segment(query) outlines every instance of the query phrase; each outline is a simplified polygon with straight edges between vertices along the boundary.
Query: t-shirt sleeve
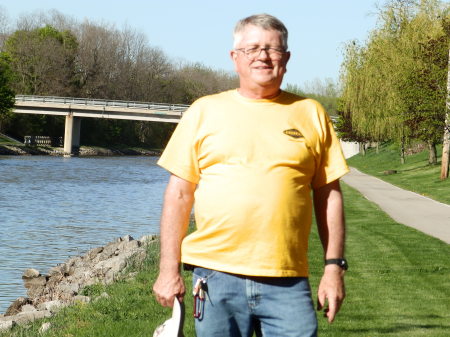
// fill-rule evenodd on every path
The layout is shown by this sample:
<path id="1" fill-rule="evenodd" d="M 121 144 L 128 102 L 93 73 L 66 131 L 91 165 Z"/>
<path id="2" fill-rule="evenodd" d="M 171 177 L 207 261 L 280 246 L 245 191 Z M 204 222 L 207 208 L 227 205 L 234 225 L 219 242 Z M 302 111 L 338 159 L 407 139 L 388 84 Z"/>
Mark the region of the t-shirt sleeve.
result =
<path id="1" fill-rule="evenodd" d="M 199 111 L 193 105 L 184 113 L 161 156 L 157 163 L 159 165 L 178 177 L 193 183 L 198 184 L 200 178 L 198 162 L 196 139 L 198 131 L 199 121 Z"/>
<path id="2" fill-rule="evenodd" d="M 340 142 L 334 130 L 333 123 L 325 111 L 319 103 L 318 105 L 318 117 L 320 132 L 319 130 L 320 137 L 319 156 L 315 174 L 312 181 L 312 188 L 315 189 L 321 187 L 338 179 L 350 171 L 344 157 Z"/>

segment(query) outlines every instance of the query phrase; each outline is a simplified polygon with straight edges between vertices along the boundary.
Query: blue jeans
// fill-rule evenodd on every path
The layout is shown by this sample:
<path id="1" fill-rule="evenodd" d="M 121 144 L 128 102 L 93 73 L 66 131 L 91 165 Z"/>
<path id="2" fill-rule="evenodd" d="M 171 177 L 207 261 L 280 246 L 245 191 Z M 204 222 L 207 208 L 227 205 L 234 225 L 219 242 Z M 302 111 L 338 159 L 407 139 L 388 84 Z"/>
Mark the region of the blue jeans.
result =
<path id="1" fill-rule="evenodd" d="M 273 337 L 310 337 L 317 336 L 317 320 L 311 296 L 311 291 L 308 278 L 296 277 L 250 277 L 225 273 L 203 268 L 195 267 L 193 274 L 193 282 L 195 286 L 197 279 L 202 278 L 206 280 L 204 287 L 206 294 L 203 311 L 201 317 L 195 319 L 195 325 L 197 337 L 250 337 L 256 332 L 256 336 Z"/>

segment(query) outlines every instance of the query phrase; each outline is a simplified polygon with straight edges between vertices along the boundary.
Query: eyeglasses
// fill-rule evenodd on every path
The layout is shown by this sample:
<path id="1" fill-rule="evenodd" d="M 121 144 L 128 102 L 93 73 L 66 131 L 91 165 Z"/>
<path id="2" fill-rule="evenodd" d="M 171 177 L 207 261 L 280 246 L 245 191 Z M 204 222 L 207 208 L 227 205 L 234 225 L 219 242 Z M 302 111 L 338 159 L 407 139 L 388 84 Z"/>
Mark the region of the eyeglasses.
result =
<path id="1" fill-rule="evenodd" d="M 264 50 L 272 60 L 277 61 L 275 60 L 280 60 L 285 53 L 286 51 L 283 49 L 271 47 L 247 47 L 245 48 L 236 48 L 235 50 L 243 52 L 249 60 L 254 60 L 259 57 L 262 51 Z"/>

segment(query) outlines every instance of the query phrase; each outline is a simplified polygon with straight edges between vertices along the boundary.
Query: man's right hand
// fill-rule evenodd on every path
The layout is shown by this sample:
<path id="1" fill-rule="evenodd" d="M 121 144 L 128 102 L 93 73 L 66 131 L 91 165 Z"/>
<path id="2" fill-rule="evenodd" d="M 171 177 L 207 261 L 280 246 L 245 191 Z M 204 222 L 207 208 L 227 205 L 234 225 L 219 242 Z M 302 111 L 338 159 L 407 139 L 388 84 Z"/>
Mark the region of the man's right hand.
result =
<path id="1" fill-rule="evenodd" d="M 174 274 L 160 273 L 153 287 L 153 292 L 155 296 L 157 301 L 163 306 L 168 307 L 173 307 L 174 299 L 176 296 L 181 303 L 186 291 L 183 279 L 179 272 Z"/>

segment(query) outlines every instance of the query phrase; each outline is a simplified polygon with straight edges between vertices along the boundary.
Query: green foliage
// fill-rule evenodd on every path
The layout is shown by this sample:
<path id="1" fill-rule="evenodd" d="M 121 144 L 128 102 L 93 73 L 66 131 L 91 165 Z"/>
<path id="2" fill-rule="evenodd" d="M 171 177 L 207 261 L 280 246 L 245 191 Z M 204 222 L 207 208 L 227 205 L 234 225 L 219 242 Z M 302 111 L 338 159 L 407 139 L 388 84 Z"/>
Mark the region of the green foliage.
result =
<path id="1" fill-rule="evenodd" d="M 416 139 L 432 144 L 441 142 L 445 115 L 445 109 L 448 56 L 450 37 L 446 32 L 448 25 L 448 5 L 435 0 L 425 0 L 420 2 L 400 1 L 389 1 L 379 13 L 380 25 L 371 34 L 365 46 L 352 41 L 348 44 L 345 53 L 345 60 L 342 66 L 342 81 L 343 85 L 342 106 L 343 117 L 352 127 L 356 134 L 375 141 L 394 140 L 398 142 L 409 142 Z"/>
<path id="2" fill-rule="evenodd" d="M 87 286 L 82 289 L 81 294 L 81 295 L 86 296 L 88 296 L 92 298 L 99 297 L 102 293 L 106 291 L 106 286 L 102 284 L 95 284 L 93 285 Z"/>
<path id="3" fill-rule="evenodd" d="M 352 124 L 350 119 L 346 118 L 346 116 L 342 113 L 338 112 L 338 117 L 334 125 L 337 135 L 342 141 L 355 142 L 364 143 L 369 141 L 370 139 L 360 135 L 354 131 Z"/>
<path id="4" fill-rule="evenodd" d="M 8 57 L 4 53 L 0 53 L 0 128 L 2 124 L 1 122 L 9 117 L 15 102 L 15 95 L 11 87 L 13 76 L 9 65 L 9 61 Z"/>
<path id="5" fill-rule="evenodd" d="M 76 37 L 68 31 L 62 32 L 47 24 L 45 27 L 28 30 L 19 30 L 13 33 L 5 42 L 4 47 L 4 51 L 10 58 L 11 67 L 15 73 L 16 80 L 14 83 L 14 88 L 16 92 L 21 94 L 44 95 L 58 95 L 65 96 L 71 91 L 70 85 L 73 75 L 73 70 L 77 46 Z"/>
<path id="6" fill-rule="evenodd" d="M 304 89 L 296 85 L 288 84 L 286 86 L 286 91 L 296 94 L 300 96 L 314 99 L 321 103 L 330 116 L 336 116 L 338 113 L 338 103 L 339 89 L 336 84 L 330 79 L 326 79 L 323 81 L 317 80 L 313 83 L 308 85 L 308 83 Z"/>

